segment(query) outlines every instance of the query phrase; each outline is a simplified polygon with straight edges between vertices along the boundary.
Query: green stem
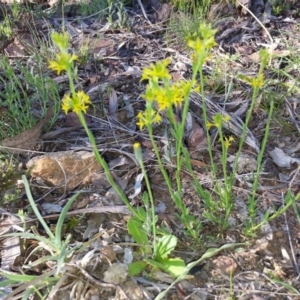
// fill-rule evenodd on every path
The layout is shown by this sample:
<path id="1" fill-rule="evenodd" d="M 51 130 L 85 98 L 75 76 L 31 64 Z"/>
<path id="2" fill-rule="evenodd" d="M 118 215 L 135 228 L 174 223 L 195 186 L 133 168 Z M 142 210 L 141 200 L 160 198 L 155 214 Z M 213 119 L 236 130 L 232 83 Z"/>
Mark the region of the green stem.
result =
<path id="1" fill-rule="evenodd" d="M 155 213 L 155 209 L 153 196 L 151 187 L 149 179 L 147 175 L 145 167 L 141 158 L 139 161 L 139 163 L 141 168 L 144 175 L 145 180 L 151 205 L 152 223 L 153 241 L 153 246 L 154 250 L 153 254 L 155 257 L 156 253 L 156 230 Z"/>
<path id="2" fill-rule="evenodd" d="M 271 119 L 274 107 L 274 103 L 273 98 L 270 103 L 270 110 L 268 114 L 268 117 L 265 130 L 264 138 L 262 142 L 260 151 L 257 158 L 257 168 L 256 175 L 254 179 L 252 190 L 252 194 L 250 200 L 250 206 L 252 203 L 253 212 L 255 212 L 256 203 L 255 200 L 256 193 L 258 185 L 259 177 L 262 167 L 262 160 L 269 134 Z M 250 217 L 252 224 L 253 225 L 255 221 L 255 219 L 254 221 L 255 215 L 250 216 Z"/>
<path id="3" fill-rule="evenodd" d="M 174 198 L 174 191 L 173 191 L 171 182 L 167 173 L 162 163 L 160 155 L 159 150 L 154 139 L 153 134 L 152 125 L 147 125 L 147 130 L 148 128 L 149 135 L 154 151 L 157 158 L 158 164 L 160 169 L 167 184 L 169 192 L 172 198 L 173 200 Z"/>
<path id="4" fill-rule="evenodd" d="M 108 180 L 111 185 L 116 191 L 125 205 L 126 205 L 130 212 L 138 219 L 138 215 L 134 208 L 131 206 L 127 198 L 120 187 L 118 186 L 112 176 L 108 166 L 106 162 L 100 154 L 98 149 L 96 145 L 95 139 L 93 135 L 89 129 L 86 123 L 83 113 L 80 111 L 78 114 L 79 119 L 87 134 L 92 146 L 94 154 L 97 160 L 103 168 L 106 176 Z"/>

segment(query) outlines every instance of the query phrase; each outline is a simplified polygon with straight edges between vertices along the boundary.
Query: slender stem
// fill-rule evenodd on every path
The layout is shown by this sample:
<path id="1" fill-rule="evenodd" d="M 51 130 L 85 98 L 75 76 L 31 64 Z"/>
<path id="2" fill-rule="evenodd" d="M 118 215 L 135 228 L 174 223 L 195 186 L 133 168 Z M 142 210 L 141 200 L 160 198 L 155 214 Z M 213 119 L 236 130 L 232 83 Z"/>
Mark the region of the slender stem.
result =
<path id="1" fill-rule="evenodd" d="M 257 168 L 256 175 L 254 179 L 252 190 L 252 194 L 250 199 L 250 203 L 252 203 L 253 209 L 254 207 L 253 212 L 255 212 L 256 203 L 255 202 L 255 198 L 258 185 L 259 177 L 262 167 L 262 160 L 269 134 L 271 119 L 273 112 L 274 107 L 274 103 L 273 98 L 270 103 L 270 110 L 268 114 L 267 124 L 266 125 L 265 132 L 260 151 L 257 158 Z M 255 215 L 251 216 L 250 214 L 250 218 L 253 225 Z"/>
<path id="2" fill-rule="evenodd" d="M 138 215 L 134 208 L 131 206 L 127 198 L 120 187 L 118 185 L 113 178 L 106 162 L 100 154 L 98 149 L 96 145 L 95 139 L 93 135 L 87 126 L 83 113 L 80 111 L 78 114 L 79 119 L 87 134 L 92 145 L 93 151 L 96 158 L 103 168 L 106 176 L 108 180 L 111 185 L 117 192 L 123 202 L 134 216 L 138 218 Z"/>
<path id="3" fill-rule="evenodd" d="M 173 200 L 174 198 L 174 191 L 173 191 L 171 182 L 167 173 L 164 167 L 160 157 L 159 150 L 155 141 L 153 135 L 152 125 L 148 125 L 147 127 L 149 134 L 150 139 L 158 162 L 159 167 L 167 184 L 169 192 L 172 198 Z"/>
<path id="4" fill-rule="evenodd" d="M 153 255 L 155 256 L 157 252 L 156 251 L 156 242 L 157 244 L 156 237 L 156 228 L 155 213 L 155 209 L 153 196 L 151 187 L 148 175 L 147 174 L 145 167 L 143 163 L 143 162 L 142 158 L 139 162 L 141 168 L 144 175 L 145 180 L 147 188 L 150 201 L 151 205 L 152 222 L 153 243 L 153 246 L 154 250 Z"/>

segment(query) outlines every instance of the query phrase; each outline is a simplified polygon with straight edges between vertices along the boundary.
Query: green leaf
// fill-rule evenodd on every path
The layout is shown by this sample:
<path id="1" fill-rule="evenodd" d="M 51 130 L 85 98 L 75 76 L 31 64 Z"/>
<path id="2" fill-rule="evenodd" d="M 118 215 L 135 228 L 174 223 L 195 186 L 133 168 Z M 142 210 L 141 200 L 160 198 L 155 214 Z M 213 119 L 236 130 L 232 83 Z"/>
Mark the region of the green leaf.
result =
<path id="1" fill-rule="evenodd" d="M 147 192 L 144 192 L 142 196 L 142 200 L 146 208 L 150 207 L 149 206 L 149 196 Z"/>
<path id="2" fill-rule="evenodd" d="M 14 280 L 3 280 L 5 281 L 1 281 L 0 284 L 0 288 L 4 288 L 8 286 L 11 287 L 11 285 L 16 283 L 16 281 Z M 0 295 L 1 297 L 1 293 L 0 291 Z"/>
<path id="3" fill-rule="evenodd" d="M 157 245 L 157 253 L 155 253 L 155 256 L 158 261 L 162 260 L 168 257 L 168 256 L 175 248 L 177 244 L 177 239 L 175 236 L 171 235 L 166 235 L 162 237 L 161 237 L 158 242 Z"/>
<path id="4" fill-rule="evenodd" d="M 57 251 L 57 248 L 55 244 L 51 242 L 51 240 L 37 234 L 30 233 L 26 232 L 22 232 L 20 233 L 13 233 L 2 235 L 2 237 L 20 237 L 24 239 L 33 239 L 45 244 L 50 249 L 51 247 L 51 251 Z M 43 247 L 42 245 L 41 247 Z"/>
<path id="5" fill-rule="evenodd" d="M 175 277 L 177 277 L 183 273 L 186 268 L 186 264 L 185 263 L 182 259 L 178 258 L 167 258 L 160 262 L 163 266 L 164 270 L 168 272 L 171 275 Z"/>
<path id="6" fill-rule="evenodd" d="M 201 258 L 196 261 L 189 263 L 183 271 L 173 283 L 165 290 L 158 294 L 155 300 L 157 300 L 166 299 L 164 298 L 170 289 L 177 283 L 184 279 L 188 273 L 191 269 L 192 268 L 200 263 L 204 260 L 208 258 L 210 258 L 223 250 L 230 249 L 228 248 L 243 246 L 247 245 L 247 243 L 238 243 L 234 244 L 226 244 L 219 248 L 211 248 L 207 250 Z"/>
<path id="7" fill-rule="evenodd" d="M 8 278 L 9 280 L 13 280 L 15 282 L 28 282 L 32 280 L 37 278 L 37 276 L 33 275 L 19 274 L 7 271 L 1 270 L 0 273 L 2 276 Z"/>
<path id="8" fill-rule="evenodd" d="M 55 240 L 57 245 L 61 247 L 62 245 L 62 237 L 61 235 L 63 226 L 67 213 L 69 210 L 71 206 L 76 199 L 80 193 L 80 191 L 79 191 L 69 199 L 67 203 L 64 207 L 60 214 L 60 216 L 57 223 L 55 233 Z"/>
<path id="9" fill-rule="evenodd" d="M 164 268 L 163 264 L 157 261 L 150 259 L 145 259 L 145 262 L 147 262 L 147 264 L 151 265 L 151 266 L 161 270 L 164 270 Z"/>
<path id="10" fill-rule="evenodd" d="M 159 261 L 150 260 L 152 259 L 144 260 L 151 266 L 164 271 L 171 275 L 172 276 L 177 277 L 183 273 L 186 269 L 186 265 L 184 261 L 182 259 L 178 258 L 167 258 L 158 262 Z"/>
<path id="11" fill-rule="evenodd" d="M 146 233 L 143 229 L 142 227 L 143 223 L 138 220 L 134 218 L 130 218 L 128 223 L 127 226 L 129 234 L 131 234 L 136 243 L 144 245 L 149 245 L 149 242 L 148 237 Z"/>
<path id="12" fill-rule="evenodd" d="M 140 220 L 143 221 L 146 219 L 146 212 L 144 208 L 142 207 L 138 207 L 137 209 L 137 213 Z"/>
<path id="13" fill-rule="evenodd" d="M 137 261 L 132 263 L 128 265 L 129 274 L 130 276 L 134 276 L 140 273 L 146 268 L 147 264 L 145 261 Z"/>
<path id="14" fill-rule="evenodd" d="M 22 178 L 24 185 L 27 197 L 33 211 L 46 232 L 51 240 L 54 240 L 55 238 L 52 232 L 48 226 L 44 219 L 40 213 L 32 196 L 31 191 L 29 186 L 28 181 L 25 175 L 22 175 Z"/>

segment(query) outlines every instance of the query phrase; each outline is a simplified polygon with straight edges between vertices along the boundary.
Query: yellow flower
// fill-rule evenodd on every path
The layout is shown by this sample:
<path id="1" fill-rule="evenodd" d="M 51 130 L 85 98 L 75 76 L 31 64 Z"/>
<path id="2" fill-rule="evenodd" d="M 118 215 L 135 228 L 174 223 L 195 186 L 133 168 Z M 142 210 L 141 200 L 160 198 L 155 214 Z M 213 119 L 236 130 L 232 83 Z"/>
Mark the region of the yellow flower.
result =
<path id="1" fill-rule="evenodd" d="M 215 126 L 219 129 L 223 128 L 222 127 L 223 119 L 223 117 L 221 113 L 217 113 L 214 117 L 213 115 L 214 126 Z"/>
<path id="2" fill-rule="evenodd" d="M 187 43 L 187 45 L 191 48 L 199 55 L 203 51 L 204 47 L 203 48 L 203 43 L 198 36 L 196 39 L 189 39 Z"/>
<path id="3" fill-rule="evenodd" d="M 207 120 L 206 126 L 209 131 L 210 128 L 215 126 L 215 124 L 208 121 Z"/>
<path id="4" fill-rule="evenodd" d="M 203 39 L 204 40 L 208 40 L 216 34 L 217 30 L 211 28 L 211 24 L 207 24 L 203 22 L 202 22 L 199 27 L 199 32 L 200 32 Z"/>
<path id="5" fill-rule="evenodd" d="M 225 115 L 227 116 L 223 117 L 223 121 L 226 122 L 228 122 L 230 120 L 230 116 L 229 115 Z"/>
<path id="6" fill-rule="evenodd" d="M 171 75 L 170 75 L 168 70 L 167 67 L 169 65 L 170 61 L 169 59 L 165 59 L 165 60 L 157 62 L 156 64 L 150 64 L 150 67 L 144 69 L 143 71 L 141 80 L 153 80 L 154 82 L 158 82 L 158 80 L 169 80 L 171 79 Z"/>
<path id="7" fill-rule="evenodd" d="M 135 142 L 133 145 L 133 148 L 136 149 L 140 148 L 140 143 L 139 142 Z"/>
<path id="8" fill-rule="evenodd" d="M 72 99 L 69 94 L 65 94 L 62 100 L 62 109 L 65 113 L 65 114 L 69 113 L 67 112 L 73 108 L 71 108 L 72 106 Z"/>
<path id="9" fill-rule="evenodd" d="M 140 145 L 141 144 L 137 142 L 133 144 L 133 147 L 135 156 L 139 163 L 142 162 L 142 153 Z"/>
<path id="10" fill-rule="evenodd" d="M 156 100 L 158 107 L 158 111 L 161 111 L 169 108 L 172 104 L 170 94 L 168 97 L 166 89 L 165 89 L 161 87 L 159 88 L 157 88 L 155 92 Z"/>
<path id="11" fill-rule="evenodd" d="M 66 114 L 70 110 L 77 114 L 81 111 L 85 113 L 88 107 L 88 104 L 91 104 L 91 101 L 88 95 L 83 91 L 78 91 L 76 94 L 71 97 L 70 95 L 65 95 L 62 101 L 62 108 Z"/>
<path id="12" fill-rule="evenodd" d="M 234 138 L 235 137 L 231 136 L 228 138 L 229 137 L 224 137 L 224 144 L 226 149 L 230 148 L 229 147 L 232 143 L 233 141 L 234 143 Z"/>
<path id="13" fill-rule="evenodd" d="M 152 87 L 153 86 L 147 85 L 146 91 L 145 94 L 142 95 L 142 99 L 143 97 L 146 101 L 151 102 L 155 99 L 155 93 Z"/>
<path id="14" fill-rule="evenodd" d="M 59 48 L 61 52 L 66 52 L 69 46 L 69 36 L 67 32 L 60 33 L 56 32 L 54 32 L 51 34 L 51 38 L 54 44 Z"/>
<path id="15" fill-rule="evenodd" d="M 144 128 L 145 124 L 145 120 L 143 112 L 139 112 L 137 115 L 137 119 L 138 119 L 137 125 L 140 129 L 141 130 Z"/>
<path id="16" fill-rule="evenodd" d="M 264 75 L 262 74 L 260 74 L 256 77 L 258 78 L 252 78 L 250 83 L 254 90 L 255 89 L 259 89 L 263 87 L 264 83 Z"/>
<path id="17" fill-rule="evenodd" d="M 59 74 L 63 71 L 68 71 L 72 67 L 73 61 L 77 60 L 78 58 L 78 56 L 74 54 L 64 53 L 60 53 L 56 55 L 56 59 L 53 61 L 49 61 L 49 68 L 55 71 Z"/>
<path id="18" fill-rule="evenodd" d="M 154 123 L 158 123 L 158 125 L 161 121 L 161 117 L 159 114 L 159 113 L 152 109 L 141 112 L 139 112 L 137 116 L 138 121 L 137 124 L 141 131 L 146 125 L 146 127 L 153 124 Z"/>

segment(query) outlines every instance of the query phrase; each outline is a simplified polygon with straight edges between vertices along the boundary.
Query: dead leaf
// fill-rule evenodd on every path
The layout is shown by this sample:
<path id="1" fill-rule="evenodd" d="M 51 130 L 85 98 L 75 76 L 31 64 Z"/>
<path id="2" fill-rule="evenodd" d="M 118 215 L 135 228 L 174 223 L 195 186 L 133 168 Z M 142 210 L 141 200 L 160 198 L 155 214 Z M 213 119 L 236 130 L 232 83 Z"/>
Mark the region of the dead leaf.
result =
<path id="1" fill-rule="evenodd" d="M 299 165 L 300 161 L 300 160 L 296 158 L 293 158 L 286 154 L 282 149 L 275 147 L 272 151 L 268 151 L 271 156 L 273 161 L 277 166 L 285 168 L 290 168 L 292 163 L 297 162 Z"/>
<path id="2" fill-rule="evenodd" d="M 82 126 L 80 122 L 79 118 L 77 114 L 73 112 L 71 112 L 67 114 L 66 119 L 65 126 L 67 127 Z M 92 122 L 92 118 L 86 115 L 84 115 L 85 120 L 87 124 L 90 124 Z"/>
<path id="3" fill-rule="evenodd" d="M 207 141 L 205 133 L 202 127 L 196 123 L 191 115 L 190 114 L 190 118 L 187 118 L 187 128 L 188 126 L 187 133 L 187 141 L 188 147 L 192 149 L 204 147 L 206 145 Z"/>
<path id="4" fill-rule="evenodd" d="M 47 111 L 45 117 L 42 119 L 33 127 L 13 137 L 3 140 L 0 145 L 3 146 L 1 148 L 7 148 L 5 147 L 12 148 L 8 150 L 15 154 L 23 153 L 22 149 L 27 150 L 31 150 L 36 145 L 38 141 L 41 136 L 42 130 L 45 124 L 47 124 L 52 117 L 53 115 L 53 107 L 50 107 Z"/>

